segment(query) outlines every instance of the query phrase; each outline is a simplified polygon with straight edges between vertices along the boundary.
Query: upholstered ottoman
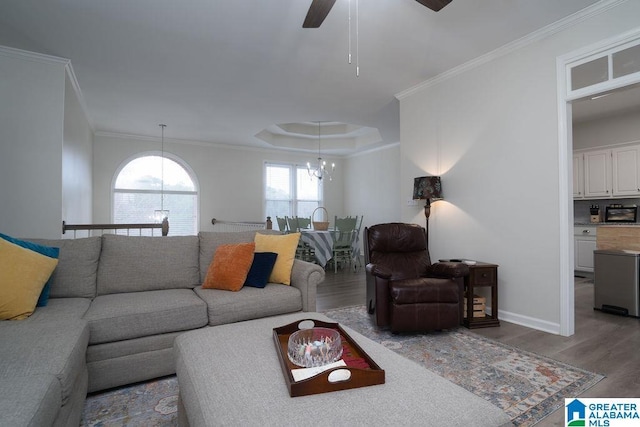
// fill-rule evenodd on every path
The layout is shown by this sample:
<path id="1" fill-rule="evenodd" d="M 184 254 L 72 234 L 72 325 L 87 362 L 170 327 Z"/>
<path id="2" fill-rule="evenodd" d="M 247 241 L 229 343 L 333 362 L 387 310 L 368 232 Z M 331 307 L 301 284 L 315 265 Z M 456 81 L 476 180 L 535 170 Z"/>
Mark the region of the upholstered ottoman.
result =
<path id="1" fill-rule="evenodd" d="M 509 417 L 497 407 L 346 327 L 345 329 L 385 372 L 385 384 L 293 398 L 289 395 L 281 369 L 272 335 L 272 329 L 306 318 L 330 321 L 326 316 L 316 313 L 298 313 L 206 328 L 185 333 L 175 339 L 174 349 L 180 393 L 179 406 L 179 420 L 181 426 L 250 425 L 299 426 L 320 425 L 324 426 L 345 425 L 496 426 L 511 425 Z"/>

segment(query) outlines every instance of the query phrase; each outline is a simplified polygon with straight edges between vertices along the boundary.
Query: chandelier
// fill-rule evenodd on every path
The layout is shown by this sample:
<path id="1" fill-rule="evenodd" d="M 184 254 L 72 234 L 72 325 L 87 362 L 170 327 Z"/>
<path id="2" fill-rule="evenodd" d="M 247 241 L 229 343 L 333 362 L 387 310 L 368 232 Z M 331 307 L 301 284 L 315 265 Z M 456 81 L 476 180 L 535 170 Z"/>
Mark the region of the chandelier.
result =
<path id="1" fill-rule="evenodd" d="M 165 194 L 164 191 L 164 131 L 166 127 L 166 124 L 158 124 L 161 128 L 161 190 L 161 194 L 160 209 L 154 211 L 154 217 L 157 223 L 162 222 L 168 218 L 169 214 L 169 210 L 165 210 L 164 205 Z"/>
<path id="2" fill-rule="evenodd" d="M 307 168 L 310 178 L 316 177 L 318 180 L 322 180 L 324 177 L 328 177 L 331 182 L 332 180 L 332 175 L 335 170 L 335 163 L 331 163 L 331 169 L 329 170 L 327 169 L 326 162 L 322 159 L 321 154 L 321 122 L 318 122 L 318 152 L 317 165 L 313 168 L 311 167 L 311 163 L 307 161 Z"/>

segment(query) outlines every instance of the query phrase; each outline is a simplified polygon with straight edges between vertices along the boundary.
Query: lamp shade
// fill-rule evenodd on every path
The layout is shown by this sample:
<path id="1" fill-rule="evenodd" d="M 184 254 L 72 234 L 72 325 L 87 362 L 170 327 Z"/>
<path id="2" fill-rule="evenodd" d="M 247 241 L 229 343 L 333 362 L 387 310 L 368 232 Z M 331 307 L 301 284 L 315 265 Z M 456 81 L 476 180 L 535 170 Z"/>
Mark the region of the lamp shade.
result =
<path id="1" fill-rule="evenodd" d="M 442 191 L 441 178 L 438 176 L 427 176 L 423 177 L 418 177 L 414 179 L 413 200 L 421 199 L 425 199 L 433 201 L 443 199 Z"/>

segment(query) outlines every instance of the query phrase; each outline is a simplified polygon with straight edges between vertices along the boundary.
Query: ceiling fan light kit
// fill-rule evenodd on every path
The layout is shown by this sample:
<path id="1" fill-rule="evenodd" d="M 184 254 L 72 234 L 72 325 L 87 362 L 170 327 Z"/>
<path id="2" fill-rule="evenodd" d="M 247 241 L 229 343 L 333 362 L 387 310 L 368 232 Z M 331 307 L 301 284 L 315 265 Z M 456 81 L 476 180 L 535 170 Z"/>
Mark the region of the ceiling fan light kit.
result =
<path id="1" fill-rule="evenodd" d="M 452 0 L 415 0 L 419 3 L 423 5 L 436 12 L 440 11 L 443 8 L 449 4 Z"/>
<path id="2" fill-rule="evenodd" d="M 329 13 L 336 1 L 337 0 L 312 0 L 312 2 L 306 16 L 303 24 L 303 28 L 319 28 Z M 449 4 L 453 0 L 416 0 L 417 2 L 430 9 L 436 12 L 439 11 Z"/>
<path id="3" fill-rule="evenodd" d="M 337 0 L 313 0 L 303 23 L 303 28 L 319 28 L 326 18 Z M 359 57 L 358 53 L 359 43 L 359 1 L 355 0 L 355 34 L 356 46 L 355 50 L 356 54 L 356 77 L 359 77 Z M 436 12 L 438 12 L 453 0 L 415 0 L 419 3 Z M 348 63 L 352 64 L 351 34 L 352 36 L 351 17 L 351 0 L 349 0 L 348 12 L 348 32 L 349 36 L 348 47 Z"/>
<path id="4" fill-rule="evenodd" d="M 308 11 L 303 24 L 303 28 L 319 28 L 322 23 L 325 19 L 333 6 L 336 0 L 313 0 Z"/>

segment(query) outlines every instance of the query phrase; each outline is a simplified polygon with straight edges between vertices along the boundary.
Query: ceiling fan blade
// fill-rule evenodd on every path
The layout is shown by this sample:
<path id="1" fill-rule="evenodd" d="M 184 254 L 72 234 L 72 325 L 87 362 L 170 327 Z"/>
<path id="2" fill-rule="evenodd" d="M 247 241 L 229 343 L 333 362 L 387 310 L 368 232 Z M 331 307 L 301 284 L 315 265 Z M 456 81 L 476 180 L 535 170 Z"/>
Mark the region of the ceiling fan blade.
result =
<path id="1" fill-rule="evenodd" d="M 417 1 L 421 4 L 436 12 L 437 12 L 449 4 L 452 0 L 415 0 Z"/>
<path id="2" fill-rule="evenodd" d="M 309 9 L 303 24 L 303 28 L 319 28 L 322 23 L 325 19 L 333 6 L 336 0 L 312 0 L 312 2 Z"/>

